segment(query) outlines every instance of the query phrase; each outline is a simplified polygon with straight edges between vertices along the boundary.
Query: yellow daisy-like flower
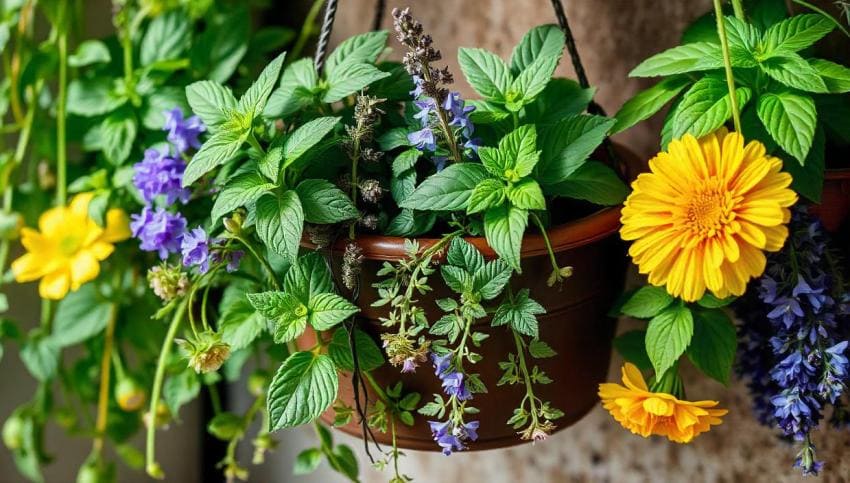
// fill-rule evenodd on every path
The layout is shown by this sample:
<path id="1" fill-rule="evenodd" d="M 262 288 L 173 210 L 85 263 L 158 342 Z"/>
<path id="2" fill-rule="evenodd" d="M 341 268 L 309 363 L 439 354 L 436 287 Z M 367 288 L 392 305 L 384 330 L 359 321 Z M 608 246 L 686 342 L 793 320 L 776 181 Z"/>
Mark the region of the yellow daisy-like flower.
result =
<path id="1" fill-rule="evenodd" d="M 641 272 L 648 275 L 649 283 L 658 286 L 665 285 L 668 292 L 687 301 L 700 300 L 707 288 L 720 298 L 743 294 L 749 279 L 761 275 L 767 263 L 763 251 L 779 251 L 789 234 L 786 225 L 790 219 L 790 208 L 797 200 L 797 195 L 790 189 L 791 175 L 781 172 L 782 160 L 767 155 L 763 144 L 754 140 L 745 145 L 741 135 L 721 129 L 698 140 L 690 135 L 671 142 L 667 152 L 661 152 L 649 162 L 650 172 L 639 175 L 632 185 L 633 191 L 625 202 L 621 218 L 621 235 L 624 240 L 634 240 L 629 253 Z"/>
<path id="2" fill-rule="evenodd" d="M 700 434 L 708 431 L 712 425 L 718 425 L 722 423 L 721 419 L 728 411 L 724 409 L 715 409 L 718 401 L 700 401 L 692 402 L 679 400 L 671 394 L 650 392 L 638 368 L 627 362 L 622 369 L 622 379 L 625 386 L 614 383 L 600 384 L 598 393 L 604 406 L 621 425 L 633 433 L 646 437 L 653 435 L 666 436 L 669 440 L 680 443 L 687 443 Z"/>
<path id="3" fill-rule="evenodd" d="M 39 219 L 39 231 L 24 227 L 21 232 L 21 243 L 28 252 L 13 262 L 11 267 L 17 282 L 27 282 L 40 279 L 39 292 L 42 298 L 57 300 L 64 298 L 69 290 L 75 291 L 83 284 L 96 278 L 100 270 L 99 262 L 107 258 L 114 250 L 114 244 L 130 237 L 129 221 L 125 211 L 113 208 L 107 212 L 105 227 L 98 226 L 88 215 L 88 206 L 93 197 L 93 193 L 83 193 L 74 197 L 69 206 L 55 207 L 44 212 Z"/>

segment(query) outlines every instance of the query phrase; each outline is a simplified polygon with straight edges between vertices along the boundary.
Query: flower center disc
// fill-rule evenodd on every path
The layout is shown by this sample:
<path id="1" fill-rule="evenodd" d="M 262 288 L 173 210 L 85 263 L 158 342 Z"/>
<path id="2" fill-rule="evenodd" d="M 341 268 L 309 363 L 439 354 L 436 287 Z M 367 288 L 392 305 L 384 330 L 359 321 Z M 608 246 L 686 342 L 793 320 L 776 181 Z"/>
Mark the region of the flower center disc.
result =
<path id="1" fill-rule="evenodd" d="M 685 223 L 694 233 L 706 238 L 711 237 L 729 221 L 728 198 L 726 194 L 719 186 L 719 180 L 712 178 L 694 190 L 685 207 Z"/>

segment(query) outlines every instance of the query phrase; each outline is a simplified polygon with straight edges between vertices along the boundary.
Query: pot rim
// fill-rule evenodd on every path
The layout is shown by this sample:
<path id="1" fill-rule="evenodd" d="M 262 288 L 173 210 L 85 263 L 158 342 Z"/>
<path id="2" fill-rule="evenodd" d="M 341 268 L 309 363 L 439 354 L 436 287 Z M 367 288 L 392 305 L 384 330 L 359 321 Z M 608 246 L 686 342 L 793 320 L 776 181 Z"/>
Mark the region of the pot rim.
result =
<path id="1" fill-rule="evenodd" d="M 841 180 L 850 179 L 850 168 L 827 168 L 825 171 L 825 180 Z"/>
<path id="2" fill-rule="evenodd" d="M 589 215 L 554 227 L 547 231 L 554 252 L 557 253 L 587 245 L 610 236 L 620 229 L 620 211 L 622 204 L 601 209 Z M 396 261 L 406 258 L 405 240 L 410 238 L 372 234 L 359 234 L 356 240 L 363 251 L 362 255 L 368 260 L 389 261 Z M 528 234 L 523 237 L 521 259 L 548 254 L 545 241 L 541 234 Z M 485 237 L 467 237 L 463 238 L 474 245 L 486 259 L 496 259 L 498 254 L 487 244 Z M 414 238 L 423 250 L 439 242 L 440 238 Z M 338 239 L 331 250 L 338 253 L 343 253 L 348 239 Z M 314 244 L 304 240 L 302 245 L 315 249 Z"/>

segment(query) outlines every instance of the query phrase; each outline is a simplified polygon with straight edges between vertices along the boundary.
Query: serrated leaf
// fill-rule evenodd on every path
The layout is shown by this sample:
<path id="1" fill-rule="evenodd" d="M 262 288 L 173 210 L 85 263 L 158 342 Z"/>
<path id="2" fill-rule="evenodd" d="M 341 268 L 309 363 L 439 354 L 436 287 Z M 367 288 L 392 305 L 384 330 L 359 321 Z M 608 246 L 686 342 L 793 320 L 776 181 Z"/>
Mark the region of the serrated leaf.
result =
<path id="1" fill-rule="evenodd" d="M 515 129 L 502 138 L 499 142 L 498 147 L 499 151 L 507 162 L 502 166 L 498 166 L 494 169 L 488 168 L 495 176 L 502 177 L 506 177 L 505 170 L 512 170 L 517 177 L 521 178 L 529 175 L 535 167 L 539 161 L 540 153 L 536 148 L 537 144 L 537 133 L 534 125 L 527 124 Z"/>
<path id="2" fill-rule="evenodd" d="M 283 154 L 284 160 L 282 168 L 286 168 L 294 163 L 329 134 L 339 122 L 340 117 L 322 117 L 309 121 L 298 128 L 287 137 L 283 145 Z"/>
<path id="3" fill-rule="evenodd" d="M 794 16 L 778 23 L 767 29 L 763 38 L 765 49 L 768 54 L 778 51 L 795 52 L 810 46 L 832 31 L 835 26 L 831 20 L 821 14 L 804 14 Z"/>
<path id="4" fill-rule="evenodd" d="M 845 93 L 850 92 L 850 70 L 846 67 L 836 63 L 821 59 L 807 59 L 808 62 L 822 79 L 826 86 L 829 93 Z"/>
<path id="5" fill-rule="evenodd" d="M 538 183 L 532 179 L 527 178 L 512 186 L 507 191 L 507 196 L 513 206 L 528 210 L 546 210 L 546 202 L 540 187 Z"/>
<path id="6" fill-rule="evenodd" d="M 281 78 L 280 86 L 271 93 L 263 113 L 264 117 L 285 117 L 307 107 L 313 103 L 315 90 L 319 81 L 319 78 L 314 66 L 313 59 L 305 58 L 294 62 L 287 67 Z"/>
<path id="7" fill-rule="evenodd" d="M 817 70 L 804 59 L 796 53 L 789 52 L 776 55 L 769 58 L 760 63 L 762 70 L 775 80 L 787 86 L 808 92 L 821 93 L 827 93 L 828 89 L 824 81 L 819 74 Z"/>
<path id="8" fill-rule="evenodd" d="M 543 90 L 551 79 L 553 73 L 560 59 L 560 56 L 542 56 L 527 67 L 515 78 L 511 84 L 509 92 L 514 95 L 519 95 L 519 101 L 513 100 L 509 100 L 507 107 L 511 110 L 515 110 L 534 101 Z"/>
<path id="9" fill-rule="evenodd" d="M 443 265 L 441 268 L 441 274 L 444 281 L 450 289 L 459 294 L 465 293 L 467 289 L 471 287 L 472 281 L 472 277 L 465 269 L 458 266 L 450 265 Z"/>
<path id="10" fill-rule="evenodd" d="M 351 37 L 343 41 L 329 54 L 325 63 L 325 71 L 329 78 L 344 63 L 369 63 L 374 64 L 379 56 L 386 46 L 388 31 L 380 31 L 368 32 Z"/>
<path id="11" fill-rule="evenodd" d="M 296 259 L 300 244 L 304 220 L 304 215 L 301 203 L 295 191 L 288 190 L 276 195 L 272 194 L 265 194 L 256 201 L 256 226 L 257 234 L 266 246 L 278 254 L 292 260 Z"/>
<path id="12" fill-rule="evenodd" d="M 112 164 L 116 166 L 123 164 L 129 156 L 137 134 L 137 122 L 135 116 L 131 110 L 125 108 L 121 108 L 108 115 L 101 124 L 100 132 L 101 136 L 101 148 L 107 160 Z"/>
<path id="13" fill-rule="evenodd" d="M 480 48 L 460 48 L 458 52 L 458 60 L 464 75 L 472 88 L 479 94 L 488 100 L 503 102 L 508 91 L 511 79 L 509 68 L 501 58 L 492 53 Z"/>
<path id="14" fill-rule="evenodd" d="M 213 134 L 201 147 L 189 162 L 184 171 L 182 182 L 182 187 L 188 187 L 203 176 L 219 166 L 233 158 L 239 150 L 244 142 L 244 133 L 223 130 Z"/>
<path id="15" fill-rule="evenodd" d="M 467 214 L 472 214 L 480 212 L 501 204 L 505 198 L 505 186 L 503 182 L 497 179 L 491 178 L 487 178 L 478 183 L 473 190 L 468 202 L 467 209 Z"/>
<path id="16" fill-rule="evenodd" d="M 533 358 L 537 359 L 554 357 L 557 353 L 545 342 L 541 340 L 537 339 L 533 339 L 528 346 L 529 353 Z"/>
<path id="17" fill-rule="evenodd" d="M 490 300 L 500 295 L 510 280 L 513 270 L 508 264 L 501 260 L 493 260 L 488 262 L 480 269 L 474 272 L 473 277 L 473 292 L 478 294 L 484 300 Z"/>
<path id="18" fill-rule="evenodd" d="M 541 134 L 541 155 L 536 178 L 546 185 L 556 184 L 566 179 L 582 166 L 586 162 L 589 155 L 600 145 L 616 121 L 602 116 L 580 114 L 561 120 L 557 123 L 546 128 Z"/>
<path id="19" fill-rule="evenodd" d="M 394 160 L 392 164 L 392 170 L 393 176 L 401 176 L 408 170 L 412 169 L 415 165 L 422 153 L 418 149 L 412 148 L 400 153 Z"/>
<path id="20" fill-rule="evenodd" d="M 522 289 L 514 296 L 512 300 L 507 300 L 498 306 L 492 320 L 492 325 L 495 326 L 507 325 L 516 331 L 524 335 L 534 338 L 538 338 L 538 326 L 537 315 L 546 313 L 546 310 L 537 302 L 529 297 L 529 289 Z"/>
<path id="21" fill-rule="evenodd" d="M 537 59 L 543 57 L 551 57 L 560 58 L 564 47 L 565 37 L 560 28 L 556 25 L 548 24 L 550 25 L 541 25 L 533 28 L 525 34 L 520 42 L 514 49 L 511 56 L 511 73 L 515 76 L 524 70 Z"/>
<path id="22" fill-rule="evenodd" d="M 149 66 L 157 62 L 179 59 L 189 46 L 191 38 L 191 25 L 187 16 L 177 10 L 172 10 L 153 18 L 148 26 L 142 39 L 139 49 L 139 59 L 142 66 Z"/>
<path id="23" fill-rule="evenodd" d="M 68 65 L 72 67 L 82 67 L 98 63 L 107 63 L 111 61 L 111 56 L 107 47 L 101 40 L 87 40 L 80 43 L 73 54 L 68 57 Z M 3 49 L 0 46 L 0 51 Z"/>
<path id="24" fill-rule="evenodd" d="M 332 292 L 334 287 L 331 273 L 322 255 L 314 251 L 300 257 L 292 264 L 284 277 L 283 286 L 284 291 L 293 295 L 306 305 L 314 297 L 321 293 Z"/>
<path id="25" fill-rule="evenodd" d="M 228 182 L 217 196 L 211 212 L 211 217 L 214 222 L 226 214 L 240 207 L 252 204 L 262 195 L 274 189 L 275 185 L 266 181 L 260 174 L 254 172 L 250 172 L 236 176 Z"/>
<path id="26" fill-rule="evenodd" d="M 420 212 L 405 208 L 395 217 L 389 222 L 385 230 L 385 234 L 389 236 L 394 236 L 409 237 L 418 236 L 429 232 L 433 227 L 437 218 L 437 214 L 433 212 Z"/>
<path id="27" fill-rule="evenodd" d="M 235 110 L 237 102 L 229 88 L 213 81 L 205 80 L 192 83 L 186 86 L 186 98 L 192 110 L 203 122 L 206 127 L 216 127 L 223 123 L 229 119 L 229 113 Z"/>
<path id="28" fill-rule="evenodd" d="M 687 76 L 673 76 L 664 79 L 650 88 L 640 92 L 624 103 L 615 116 L 616 122 L 610 129 L 611 134 L 623 131 L 648 118 L 655 114 L 665 105 L 680 93 L 691 81 Z"/>
<path id="29" fill-rule="evenodd" d="M 644 77 L 665 76 L 684 73 L 718 69 L 723 67 L 722 53 L 719 44 L 706 42 L 694 42 L 669 49 L 645 60 L 629 73 L 629 77 Z"/>
<path id="30" fill-rule="evenodd" d="M 381 350 L 372 338 L 364 332 L 358 329 L 354 329 L 354 339 L 360 371 L 372 371 L 382 366 L 384 362 L 384 358 Z M 337 367 L 341 370 L 354 371 L 354 361 L 349 334 L 344 327 L 340 327 L 335 332 L 328 346 L 328 354 L 333 360 Z"/>
<path id="31" fill-rule="evenodd" d="M 801 165 L 793 161 L 784 163 L 784 168 L 792 177 L 792 181 L 791 188 L 801 195 L 816 203 L 820 203 L 824 184 L 824 179 L 826 163 L 825 156 L 825 152 L 826 138 L 822 127 L 819 125 L 815 132 L 812 145 L 806 157 L 805 162 Z"/>
<path id="32" fill-rule="evenodd" d="M 737 340 L 735 327 L 726 314 L 719 310 L 699 311 L 694 318 L 694 330 L 692 340 L 687 350 L 687 355 L 690 361 L 706 375 L 725 385 L 729 384 L 730 374 L 737 347 Z"/>
<path id="33" fill-rule="evenodd" d="M 622 204 L 629 192 L 628 187 L 611 168 L 597 161 L 587 161 L 566 179 L 558 184 L 544 186 L 543 189 L 546 194 L 585 200 L 602 206 L 612 206 Z"/>
<path id="34" fill-rule="evenodd" d="M 359 308 L 343 297 L 332 293 L 321 293 L 312 297 L 308 306 L 309 311 L 308 322 L 317 330 L 327 330 L 347 319 L 359 311 Z"/>
<path id="35" fill-rule="evenodd" d="M 271 382 L 268 393 L 269 430 L 273 431 L 306 423 L 315 419 L 336 399 L 338 388 L 338 376 L 333 362 L 329 356 L 315 354 L 311 352 L 298 352 L 293 354 L 283 363 Z"/>
<path id="36" fill-rule="evenodd" d="M 482 165 L 473 163 L 457 163 L 448 166 L 441 171 L 429 177 L 400 203 L 400 207 L 420 210 L 435 211 L 455 211 L 465 209 L 474 188 L 478 183 L 487 177 L 486 169 Z"/>
<path id="37" fill-rule="evenodd" d="M 266 178 L 275 183 L 278 182 L 279 175 L 283 158 L 283 149 L 279 145 L 270 149 L 258 160 L 257 165 L 259 170 Z"/>
<path id="38" fill-rule="evenodd" d="M 344 192 L 330 182 L 319 179 L 309 179 L 301 182 L 295 189 L 302 204 L 305 220 L 310 223 L 319 224 L 331 224 L 359 217 L 359 212 L 350 199 Z"/>
<path id="39" fill-rule="evenodd" d="M 645 285 L 636 291 L 621 308 L 621 313 L 638 318 L 648 318 L 656 316 L 673 302 L 674 298 L 668 293 L 664 287 L 660 287 L 649 285 Z"/>
<path id="40" fill-rule="evenodd" d="M 632 330 L 624 333 L 614 338 L 613 343 L 614 347 L 625 360 L 634 364 L 643 371 L 647 371 L 652 370 L 653 366 L 646 351 L 646 344 L 645 340 L 646 332 L 642 330 Z"/>
<path id="41" fill-rule="evenodd" d="M 345 62 L 328 75 L 327 81 L 329 86 L 322 99 L 326 103 L 330 103 L 338 101 L 361 90 L 374 82 L 389 76 L 391 74 L 382 71 L 373 65 L 365 63 L 353 63 Z"/>
<path id="42" fill-rule="evenodd" d="M 673 120 L 673 127 L 672 138 L 677 139 L 689 133 L 698 139 L 720 128 L 731 116 L 732 112 L 728 86 L 724 78 L 719 75 L 709 74 L 697 81 L 684 95 L 676 110 Z M 737 86 L 736 93 L 738 107 L 741 111 L 751 95 L 751 90 L 743 86 Z"/>
<path id="43" fill-rule="evenodd" d="M 268 99 L 278 80 L 285 56 L 285 53 L 281 53 L 265 67 L 258 77 L 238 101 L 237 108 L 240 112 L 252 118 L 258 117 L 264 110 Z"/>
<path id="44" fill-rule="evenodd" d="M 222 340 L 230 346 L 231 350 L 236 351 L 248 347 L 262 334 L 266 326 L 266 319 L 251 304 L 246 295 L 240 290 L 236 293 L 226 289 L 218 325 Z"/>
<path id="45" fill-rule="evenodd" d="M 784 91 L 776 93 L 764 93 L 759 97 L 757 105 L 757 113 L 765 128 L 774 140 L 787 152 L 803 163 L 812 145 L 816 125 L 817 117 L 814 101 L 809 97 L 791 92 Z"/>
<path id="46" fill-rule="evenodd" d="M 647 353 L 657 374 L 662 375 L 674 364 L 685 351 L 691 341 L 694 329 L 693 315 L 689 309 L 682 305 L 676 305 L 666 309 L 649 321 L 646 336 L 646 345 Z"/>
<path id="47" fill-rule="evenodd" d="M 525 107 L 527 117 L 533 120 L 539 126 L 555 123 L 567 117 L 578 114 L 586 110 L 595 93 L 595 88 L 591 87 L 584 89 L 575 80 L 560 78 L 552 78 L 535 102 Z"/>
<path id="48" fill-rule="evenodd" d="M 528 222 L 528 214 L 526 210 L 505 205 L 489 209 L 485 212 L 484 223 L 484 230 L 486 239 L 489 245 L 501 258 L 518 272 L 521 272 L 520 257 L 523 236 Z"/>
<path id="49" fill-rule="evenodd" d="M 464 269 L 471 274 L 475 274 L 479 270 L 485 266 L 485 260 L 481 253 L 470 243 L 462 238 L 454 238 L 450 244 L 446 256 L 446 260 L 448 264 Z"/>

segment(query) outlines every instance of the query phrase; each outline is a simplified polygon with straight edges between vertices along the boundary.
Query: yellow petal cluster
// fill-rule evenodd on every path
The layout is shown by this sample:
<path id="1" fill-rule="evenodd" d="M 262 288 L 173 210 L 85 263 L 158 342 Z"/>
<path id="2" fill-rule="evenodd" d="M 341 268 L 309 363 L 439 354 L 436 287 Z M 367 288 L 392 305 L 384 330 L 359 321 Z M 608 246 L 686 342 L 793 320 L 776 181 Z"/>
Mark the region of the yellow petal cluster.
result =
<path id="1" fill-rule="evenodd" d="M 113 208 L 106 213 L 104 228 L 99 226 L 89 217 L 88 208 L 94 194 L 84 192 L 74 197 L 69 206 L 56 207 L 46 211 L 39 217 L 38 230 L 24 227 L 21 231 L 21 242 L 27 253 L 13 262 L 11 266 L 16 282 L 28 282 L 40 279 L 39 290 L 41 297 L 54 300 L 62 299 L 69 291 L 75 291 L 83 284 L 96 278 L 100 271 L 100 263 L 114 251 L 114 244 L 130 237 L 129 221 L 125 211 Z"/>
<path id="2" fill-rule="evenodd" d="M 649 162 L 650 172 L 639 175 L 632 185 L 633 191 L 625 202 L 621 217 L 621 235 L 624 240 L 633 241 L 629 253 L 641 273 L 647 274 L 650 284 L 665 287 L 670 294 L 688 301 L 700 300 L 707 288 L 720 298 L 744 294 L 748 280 L 763 273 L 766 262 L 764 251 L 779 251 L 789 234 L 786 225 L 790 219 L 790 208 L 797 200 L 797 195 L 789 187 L 792 180 L 789 174 L 781 172 L 782 160 L 766 155 L 765 146 L 756 140 L 745 144 L 742 135 L 722 129 L 698 140 L 689 134 L 670 143 L 668 151 L 660 153 Z"/>
<path id="3" fill-rule="evenodd" d="M 718 425 L 722 423 L 721 417 L 729 411 L 716 408 L 718 401 L 682 401 L 667 393 L 651 392 L 647 386 L 638 368 L 627 362 L 622 369 L 622 378 L 624 386 L 616 383 L 608 383 L 600 384 L 598 393 L 604 406 L 621 425 L 633 433 L 646 437 L 653 435 L 666 436 L 669 440 L 680 443 L 687 443 L 700 434 L 709 430 L 712 425 Z"/>

